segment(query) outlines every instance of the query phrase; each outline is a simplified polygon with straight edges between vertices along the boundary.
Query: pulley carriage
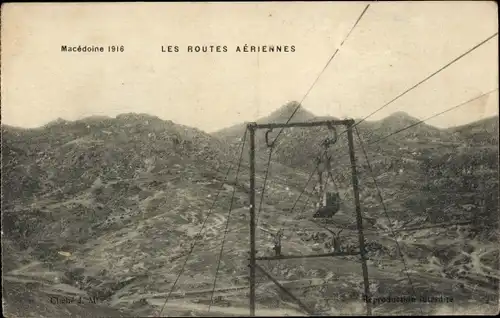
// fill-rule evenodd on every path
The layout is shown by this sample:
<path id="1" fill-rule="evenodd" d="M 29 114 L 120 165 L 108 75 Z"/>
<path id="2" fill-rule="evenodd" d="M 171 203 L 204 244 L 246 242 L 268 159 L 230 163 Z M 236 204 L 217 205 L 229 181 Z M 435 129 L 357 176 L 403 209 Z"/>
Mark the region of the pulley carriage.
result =
<path id="1" fill-rule="evenodd" d="M 337 141 L 337 133 L 335 127 L 331 125 L 328 125 L 331 135 L 327 138 L 326 138 L 322 144 L 324 148 L 324 153 L 316 158 L 318 177 L 318 184 L 316 188 L 318 190 L 319 198 L 319 202 L 317 205 L 317 209 L 313 216 L 314 219 L 331 219 L 340 209 L 340 198 L 338 189 L 333 189 L 335 182 L 333 179 L 331 171 L 331 156 L 329 156 L 327 152 L 329 147 Z"/>

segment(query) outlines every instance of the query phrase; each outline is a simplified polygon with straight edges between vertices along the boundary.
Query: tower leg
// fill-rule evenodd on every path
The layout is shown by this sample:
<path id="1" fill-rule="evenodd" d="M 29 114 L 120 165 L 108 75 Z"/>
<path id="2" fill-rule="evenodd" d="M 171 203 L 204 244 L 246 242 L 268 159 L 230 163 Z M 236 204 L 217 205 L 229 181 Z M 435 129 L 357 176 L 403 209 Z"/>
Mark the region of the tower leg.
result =
<path id="1" fill-rule="evenodd" d="M 255 257 L 256 252 L 255 245 L 255 128 L 249 124 L 248 128 L 250 131 L 250 199 L 249 197 L 250 205 L 250 262 L 249 266 L 250 276 L 249 282 L 250 284 L 250 293 L 249 298 L 250 306 L 250 316 L 255 317 L 255 281 L 256 261 Z"/>
<path id="2" fill-rule="evenodd" d="M 358 230 L 359 246 L 362 266 L 364 285 L 365 294 L 362 298 L 366 304 L 367 315 L 371 316 L 372 314 L 371 301 L 370 303 L 371 296 L 369 288 L 368 271 L 366 257 L 365 243 L 363 231 L 363 226 L 360 202 L 359 195 L 359 188 L 357 174 L 356 163 L 356 159 L 354 149 L 353 134 L 352 127 L 353 123 L 348 124 L 347 130 L 349 149 L 350 158 L 352 174 L 352 180 L 355 204 L 357 226 Z"/>

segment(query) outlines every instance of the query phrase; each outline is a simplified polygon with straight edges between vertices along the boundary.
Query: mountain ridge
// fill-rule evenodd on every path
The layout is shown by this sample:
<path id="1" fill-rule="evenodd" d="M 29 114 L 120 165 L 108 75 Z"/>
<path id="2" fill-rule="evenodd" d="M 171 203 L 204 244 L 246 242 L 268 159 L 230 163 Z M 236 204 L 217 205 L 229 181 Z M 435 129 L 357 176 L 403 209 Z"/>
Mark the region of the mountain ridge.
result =
<path id="1" fill-rule="evenodd" d="M 397 144 L 399 139 L 421 140 L 423 143 L 425 140 L 434 141 L 439 140 L 443 142 L 452 143 L 464 142 L 469 137 L 450 128 L 441 128 L 433 126 L 420 120 L 403 111 L 398 111 L 378 120 L 363 120 L 355 119 L 355 122 L 361 122 L 357 127 L 365 142 L 370 143 L 386 138 L 387 136 L 397 132 L 398 137 L 393 137 L 383 142 L 384 145 L 389 144 Z M 239 141 L 245 132 L 248 121 L 238 124 L 209 133 L 212 135 L 234 146 Z M 259 123 L 280 122 L 286 122 L 297 106 L 299 102 L 289 102 L 276 110 L 265 116 L 258 118 L 255 122 Z M 323 120 L 340 119 L 333 116 L 317 116 L 302 105 L 297 112 L 298 117 L 294 116 L 293 122 L 317 120 Z M 470 123 L 464 127 L 474 127 L 474 125 L 480 125 L 475 129 L 481 131 L 483 123 L 487 123 L 491 125 L 491 131 L 498 131 L 498 116 L 492 118 Z M 492 137 L 490 132 L 475 134 L 474 141 L 479 143 L 483 139 L 487 140 L 488 144 L 493 144 L 497 141 L 496 137 Z M 323 138 L 318 135 L 318 129 L 315 128 L 309 131 L 310 135 L 309 140 L 316 140 Z M 264 132 L 258 131 L 257 133 L 258 145 L 264 142 Z M 290 132 L 290 128 L 283 130 L 283 137 L 290 135 L 291 138 L 295 138 L 296 134 Z M 299 134 L 303 139 L 309 132 L 303 132 Z M 464 128 L 466 132 L 469 128 Z M 305 143 L 299 143 L 301 146 Z"/>
<path id="2" fill-rule="evenodd" d="M 290 117 L 295 109 L 300 103 L 293 101 L 287 103 L 268 114 L 255 120 L 258 123 L 266 123 L 275 122 L 279 123 L 286 122 Z M 363 120 L 363 122 L 382 125 L 398 123 L 415 124 L 421 121 L 421 120 L 403 111 L 396 111 L 383 118 L 376 120 Z M 319 116 L 308 110 L 301 104 L 296 113 L 293 117 L 293 121 L 296 122 L 315 120 L 339 119 L 340 118 L 330 115 L 325 115 Z M 211 132 L 211 134 L 222 138 L 226 137 L 229 132 L 233 133 L 236 131 L 244 131 L 244 127 L 251 121 L 245 121 L 244 123 L 236 124 Z M 428 124 L 424 124 L 436 130 L 445 130 L 449 128 L 443 129 Z M 355 119 L 356 122 L 361 121 L 360 119 Z"/>

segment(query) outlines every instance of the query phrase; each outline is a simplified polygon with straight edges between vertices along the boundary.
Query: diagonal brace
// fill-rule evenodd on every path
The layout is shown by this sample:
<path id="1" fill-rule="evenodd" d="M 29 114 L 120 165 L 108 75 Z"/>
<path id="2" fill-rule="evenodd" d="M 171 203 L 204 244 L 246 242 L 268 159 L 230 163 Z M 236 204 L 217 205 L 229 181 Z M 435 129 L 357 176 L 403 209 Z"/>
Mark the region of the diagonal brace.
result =
<path id="1" fill-rule="evenodd" d="M 286 294 L 294 301 L 295 301 L 300 308 L 309 315 L 311 316 L 315 315 L 314 312 L 305 305 L 296 297 L 289 291 L 283 286 L 274 278 L 268 273 L 259 265 L 255 264 L 256 268 L 260 270 L 263 274 L 275 284 L 277 285 L 280 290 Z"/>

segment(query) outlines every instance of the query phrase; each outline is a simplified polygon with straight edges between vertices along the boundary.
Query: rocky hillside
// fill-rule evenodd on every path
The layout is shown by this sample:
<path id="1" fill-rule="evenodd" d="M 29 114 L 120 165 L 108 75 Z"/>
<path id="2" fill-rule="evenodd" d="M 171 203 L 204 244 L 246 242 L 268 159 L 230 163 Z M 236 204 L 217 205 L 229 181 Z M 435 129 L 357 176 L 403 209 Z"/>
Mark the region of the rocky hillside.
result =
<path id="1" fill-rule="evenodd" d="M 203 269 L 208 264 L 215 264 L 213 247 L 217 247 L 223 230 L 232 192 L 236 189 L 236 196 L 232 206 L 237 212 L 233 224 L 236 230 L 246 227 L 244 206 L 248 205 L 248 166 L 241 167 L 240 182 L 235 182 L 235 166 L 224 183 L 225 172 L 236 156 L 226 144 L 201 131 L 143 114 L 126 114 L 111 118 L 93 117 L 73 122 L 58 120 L 38 129 L 22 129 L 2 125 L 2 230 L 7 240 L 3 240 L 3 262 L 6 275 L 13 288 L 26 293 L 33 287 L 34 303 L 43 302 L 39 298 L 47 294 L 73 295 L 75 289 L 91 297 L 96 297 L 106 304 L 117 302 L 129 288 L 137 289 L 134 293 L 156 292 L 162 293 L 168 290 L 189 247 L 207 216 L 217 190 L 222 190 L 203 235 L 208 252 L 196 255 L 190 265 L 189 273 L 201 272 L 189 283 L 211 284 Z M 274 167 L 285 173 L 274 187 L 271 202 L 279 202 L 293 193 L 298 195 L 297 187 L 304 183 L 300 174 L 294 174 L 294 179 L 286 185 L 284 176 L 292 176 L 291 169 L 278 165 Z M 155 307 L 137 297 L 127 309 L 137 315 L 150 314 Z M 258 183 L 262 184 L 263 174 L 258 170 Z M 13 294 L 12 303 L 20 302 Z M 237 257 L 243 249 L 233 251 Z M 17 286 L 26 282 L 30 287 Z"/>
<path id="2" fill-rule="evenodd" d="M 24 130 L 12 127 L 2 126 L 2 152 L 4 180 L 2 195 L 4 204 L 10 204 L 20 199 L 25 201 L 50 195 L 55 191 L 61 196 L 72 196 L 82 190 L 87 189 L 98 180 L 105 183 L 112 180 L 129 179 L 135 177 L 142 172 L 154 171 L 159 174 L 167 173 L 175 173 L 174 165 L 184 163 L 210 165 L 214 167 L 223 160 L 228 147 L 199 130 L 182 126 L 147 115 L 125 114 L 112 118 L 88 118 L 74 122 L 59 120 L 37 129 Z"/>
<path id="3" fill-rule="evenodd" d="M 147 219 L 176 208 L 162 221 L 173 224 L 185 222 L 182 217 L 203 217 L 195 213 L 191 216 L 176 216 L 186 210 L 190 210 L 189 195 L 178 200 L 169 200 L 184 189 L 191 191 L 193 196 L 199 196 L 196 190 L 200 183 L 220 177 L 222 165 L 227 159 L 227 145 L 200 131 L 144 114 L 125 114 L 112 118 L 93 117 L 73 122 L 58 120 L 38 129 L 24 129 L 2 126 L 2 231 L 14 243 L 13 249 L 23 251 L 39 262 L 52 267 L 52 271 L 61 273 L 58 279 L 75 283 L 66 277 L 76 265 L 57 252 L 74 253 L 87 243 L 95 248 L 104 237 L 120 229 L 136 225 L 137 219 Z M 100 283 L 87 284 L 87 288 L 96 288 Z M 96 274 L 93 278 L 104 277 Z"/>
<path id="4" fill-rule="evenodd" d="M 499 121 L 498 115 L 493 117 L 484 119 L 470 124 L 451 128 L 447 130 L 457 135 L 460 139 L 464 141 L 468 144 L 473 146 L 482 145 L 498 145 L 499 127 L 498 123 Z"/>
<path id="5" fill-rule="evenodd" d="M 378 142 L 382 138 L 420 121 L 403 112 L 397 112 L 379 121 L 363 121 L 357 128 L 365 144 L 374 143 L 370 148 L 377 154 L 383 153 L 388 156 L 400 156 L 402 152 L 411 157 L 421 152 L 422 149 L 431 148 L 433 144 L 446 147 L 455 146 L 460 140 L 455 132 L 442 130 L 423 123 L 382 141 Z M 275 147 L 275 161 L 279 162 L 292 167 L 310 169 L 314 165 L 312 156 L 321 150 L 321 141 L 331 134 L 326 127 L 317 127 L 309 129 L 297 128 L 284 129 Z M 298 102 L 291 102 L 286 104 L 266 117 L 259 119 L 256 123 L 286 122 L 298 106 Z M 246 123 L 212 133 L 216 137 L 233 145 L 245 132 Z M 339 164 L 344 163 L 348 159 L 347 150 L 347 140 L 344 127 L 338 127 L 339 141 L 332 147 L 331 153 L 339 160 Z M 301 121 L 336 119 L 335 117 L 320 117 L 316 116 L 302 107 L 300 107 L 293 117 L 292 122 Z M 257 147 L 260 152 L 260 156 L 267 152 L 264 135 L 265 130 L 259 130 L 257 134 Z M 269 134 L 272 138 L 278 134 L 279 128 Z"/>
<path id="6" fill-rule="evenodd" d="M 427 124 L 403 112 L 397 112 L 379 121 L 363 121 L 356 127 L 367 152 L 371 167 L 380 187 L 389 195 L 398 190 L 398 198 L 405 206 L 416 204 L 420 215 L 426 215 L 425 203 L 418 199 L 421 190 L 427 196 L 427 190 L 434 191 L 434 194 L 454 191 L 437 190 L 431 183 L 437 184 L 442 181 L 443 176 L 453 179 L 461 171 L 479 170 L 486 174 L 484 180 L 497 180 L 494 176 L 499 170 L 495 159 L 498 155 L 498 116 L 459 127 L 447 129 L 440 129 Z M 320 142 L 330 134 L 325 127 L 307 129 L 297 128 L 285 129 L 275 147 L 273 158 L 276 162 L 305 171 L 310 171 L 315 167 L 314 156 L 321 152 Z M 338 127 L 338 142 L 331 147 L 330 153 L 333 157 L 333 175 L 342 186 L 350 187 L 350 168 L 346 135 L 344 127 Z M 375 196 L 375 190 L 368 164 L 365 159 L 355 131 L 354 137 L 360 182 L 364 185 L 368 196 Z M 292 113 L 297 109 L 298 103 L 292 101 L 266 117 L 259 119 L 257 123 L 278 122 L 286 122 Z M 235 126 L 228 130 L 221 130 L 214 135 L 229 142 L 244 130 L 244 125 L 240 125 L 237 130 Z M 326 119 L 328 117 L 319 117 L 300 107 L 291 121 L 305 121 Z M 268 151 L 264 139 L 265 131 L 260 130 L 257 136 L 257 147 L 261 158 Z M 464 201 L 456 204 L 469 204 Z M 430 171 L 437 171 L 434 176 Z M 277 134 L 278 130 L 269 135 Z"/>
<path id="7" fill-rule="evenodd" d="M 433 258 L 438 258 L 441 268 L 438 272 L 445 277 L 461 279 L 495 289 L 498 284 L 498 249 L 493 247 L 498 237 L 498 117 L 488 119 L 451 129 L 441 129 L 422 123 L 382 140 L 382 138 L 416 124 L 419 120 L 399 111 L 379 121 L 363 121 L 357 128 L 367 151 L 373 175 L 365 159 L 355 134 L 355 143 L 363 209 L 366 217 L 376 219 L 379 229 L 388 229 L 383 207 L 380 202 L 373 178 L 375 179 L 395 228 L 431 226 L 435 224 L 447 224 L 473 220 L 472 226 L 467 226 L 456 233 L 425 230 L 405 233 L 400 238 L 406 245 L 408 257 L 427 258 L 425 262 L 431 267 L 435 265 Z M 295 128 L 284 130 L 275 148 L 274 160 L 301 170 L 311 171 L 314 164 L 313 155 L 320 152 L 319 142 L 329 134 L 325 128 L 304 129 Z M 332 148 L 333 162 L 333 174 L 340 188 L 347 190 L 343 194 L 344 202 L 352 202 L 352 195 L 348 190 L 350 186 L 350 168 L 347 152 L 347 141 L 344 133 Z M 271 116 L 274 122 L 285 122 L 294 108 L 287 104 Z M 321 119 L 302 109 L 299 113 L 306 115 L 304 120 Z M 261 135 L 259 142 L 262 154 L 267 151 Z M 463 243 L 470 242 L 467 252 L 463 252 Z M 449 249 L 449 255 L 441 254 L 440 249 Z M 263 118 L 257 122 L 266 122 L 270 118 Z M 224 138 L 224 130 L 217 135 Z M 431 237 L 427 243 L 425 237 Z M 481 262 L 473 261 L 480 258 Z M 279 113 L 282 117 L 274 116 Z"/>
<path id="8" fill-rule="evenodd" d="M 241 125 L 218 133 L 219 139 L 201 131 L 143 114 L 124 114 L 115 118 L 93 117 L 73 122 L 58 120 L 36 130 L 2 126 L 2 200 L 3 250 L 4 278 L 13 284 L 13 289 L 25 292 L 17 284 L 36 284 L 37 294 L 82 295 L 99 298 L 104 305 L 138 316 L 157 314 L 184 261 L 193 239 L 200 239 L 167 306 L 168 314 L 189 315 L 206 311 L 224 228 L 229 216 L 230 226 L 220 270 L 215 309 L 218 314 L 247 315 L 248 188 L 248 160 L 246 155 L 236 182 L 234 169 L 223 183 L 226 168 L 237 160 L 245 126 Z M 492 180 L 498 169 L 493 159 L 499 145 L 479 146 L 463 142 L 460 136 L 469 132 L 466 128 L 444 131 L 424 126 L 412 133 L 408 132 L 367 147 L 370 162 L 392 221 L 385 217 L 363 153 L 357 149 L 361 197 L 370 255 L 370 272 L 380 294 L 390 289 L 398 293 L 411 293 L 399 262 L 398 252 L 387 229 L 427 225 L 479 215 L 484 220 L 491 219 L 499 206 L 493 195 L 499 185 Z M 313 178 L 291 215 L 291 209 L 307 181 L 313 153 L 320 148 L 310 140 L 320 141 L 328 133 L 325 129 L 309 130 L 284 130 L 277 147 L 268 178 L 258 235 L 259 255 L 268 254 L 272 240 L 264 231 L 285 227 L 284 253 L 307 253 L 329 250 L 329 235 L 308 220 L 314 211 Z M 429 294 L 429 272 L 436 283 L 432 290 L 449 293 L 455 278 L 465 286 L 460 295 L 464 299 L 494 294 L 498 255 L 492 226 L 485 236 L 477 227 L 463 231 L 441 228 L 398 234 L 401 250 L 412 269 L 425 276 L 416 276 L 417 292 Z M 359 265 L 355 259 L 336 258 L 310 262 L 279 264 L 269 269 L 311 306 L 323 312 L 333 309 L 339 301 L 355 302 L 361 289 L 359 273 L 353 273 L 352 268 Z M 346 245 L 356 246 L 356 237 L 345 133 L 332 150 L 336 157 L 334 172 L 342 199 L 341 210 L 332 226 L 346 227 Z M 364 122 L 358 126 L 363 141 L 368 144 L 390 133 L 387 126 L 396 129 L 416 120 L 399 112 L 384 122 Z M 259 284 L 259 307 L 277 316 L 276 308 L 295 308 L 267 280 Z M 257 194 L 259 201 L 268 160 L 263 131 L 258 137 Z M 291 103 L 259 121 L 287 119 L 297 103 Z M 311 120 L 317 117 L 300 108 L 296 118 Z M 471 203 L 466 193 L 490 193 Z M 201 236 L 197 235 L 209 212 L 213 212 Z M 232 215 L 227 215 L 233 193 Z M 219 189 L 217 204 L 210 208 Z M 473 290 L 473 283 L 481 285 Z"/>

